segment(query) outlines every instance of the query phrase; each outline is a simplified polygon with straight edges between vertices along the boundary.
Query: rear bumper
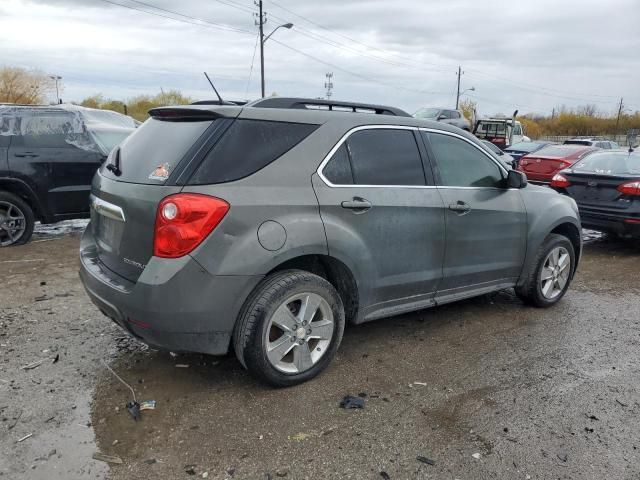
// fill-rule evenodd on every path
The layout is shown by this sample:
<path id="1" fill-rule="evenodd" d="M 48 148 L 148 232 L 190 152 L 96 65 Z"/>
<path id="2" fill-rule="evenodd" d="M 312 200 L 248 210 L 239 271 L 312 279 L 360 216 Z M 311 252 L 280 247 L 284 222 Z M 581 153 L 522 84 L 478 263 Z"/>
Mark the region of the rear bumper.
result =
<path id="1" fill-rule="evenodd" d="M 624 221 L 631 219 L 640 222 L 640 216 L 622 215 L 615 213 L 608 213 L 597 211 L 579 206 L 581 221 L 583 227 L 589 229 L 606 232 L 614 233 L 623 236 L 628 236 L 640 238 L 640 223 L 631 223 Z"/>
<path id="2" fill-rule="evenodd" d="M 164 259 L 152 257 L 137 282 L 131 282 L 112 272 L 99 262 L 92 234 L 89 227 L 82 238 L 80 253 L 80 277 L 90 299 L 105 315 L 131 334 L 153 347 L 174 351 L 191 352 L 219 355 L 227 353 L 238 312 L 247 296 L 262 278 L 261 276 L 213 276 L 189 256 L 176 259 Z"/>

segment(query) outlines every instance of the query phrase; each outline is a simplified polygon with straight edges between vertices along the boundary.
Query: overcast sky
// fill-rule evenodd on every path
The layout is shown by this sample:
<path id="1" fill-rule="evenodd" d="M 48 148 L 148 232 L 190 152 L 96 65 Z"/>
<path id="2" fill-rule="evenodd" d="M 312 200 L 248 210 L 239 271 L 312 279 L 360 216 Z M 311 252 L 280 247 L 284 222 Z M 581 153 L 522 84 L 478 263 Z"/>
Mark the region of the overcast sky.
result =
<path id="1" fill-rule="evenodd" d="M 333 72 L 334 99 L 390 104 L 412 112 L 422 106 L 455 106 L 456 66 L 463 65 L 462 90 L 475 86 L 475 91 L 465 93 L 478 102 L 480 114 L 522 112 L 550 113 L 553 106 L 593 103 L 602 111 L 613 112 L 621 96 L 629 110 L 640 110 L 640 0 L 445 0 L 325 0 L 321 1 L 265 0 L 267 15 L 266 34 L 282 23 L 293 22 L 293 30 L 280 29 L 265 45 L 267 94 L 314 97 L 324 96 L 325 72 Z M 257 31 L 252 14 L 256 9 L 251 0 L 0 0 L 0 64 L 40 69 L 63 77 L 64 101 L 78 101 L 97 92 L 109 98 L 124 99 L 142 93 L 156 94 L 162 88 L 180 90 L 197 99 L 213 98 L 202 72 L 207 70 L 226 99 L 254 99 L 260 95 L 259 50 L 249 79 Z"/>

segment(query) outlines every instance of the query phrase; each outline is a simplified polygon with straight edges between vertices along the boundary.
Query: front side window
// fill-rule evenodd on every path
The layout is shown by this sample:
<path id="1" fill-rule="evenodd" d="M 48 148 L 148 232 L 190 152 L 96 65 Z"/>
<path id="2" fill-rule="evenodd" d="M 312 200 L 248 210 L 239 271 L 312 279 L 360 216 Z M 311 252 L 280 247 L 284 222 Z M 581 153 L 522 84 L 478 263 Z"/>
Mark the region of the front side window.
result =
<path id="1" fill-rule="evenodd" d="M 421 158 L 413 131 L 402 129 L 371 129 L 354 132 L 346 141 L 347 148 L 351 162 L 353 179 L 355 184 L 370 185 L 425 186 L 425 178 Z"/>
<path id="2" fill-rule="evenodd" d="M 433 152 L 440 175 L 440 185 L 444 186 L 465 187 L 500 187 L 503 182 L 503 175 L 499 166 L 478 148 L 459 138 L 448 135 L 433 133 L 423 133 L 427 138 Z"/>

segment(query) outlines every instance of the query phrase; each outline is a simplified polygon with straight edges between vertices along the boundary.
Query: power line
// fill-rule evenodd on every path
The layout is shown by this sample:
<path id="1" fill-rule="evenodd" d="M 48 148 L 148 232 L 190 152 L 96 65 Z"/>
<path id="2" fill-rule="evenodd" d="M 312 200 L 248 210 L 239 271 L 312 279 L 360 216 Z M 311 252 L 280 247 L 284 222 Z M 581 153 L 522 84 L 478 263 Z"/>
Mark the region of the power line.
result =
<path id="1" fill-rule="evenodd" d="M 116 2 L 112 0 L 98 0 L 106 3 L 148 14 L 180 22 L 198 26 L 221 29 L 221 30 L 254 35 L 253 32 L 226 25 L 213 22 L 201 19 L 170 10 L 158 7 L 136 0 L 128 0 L 140 4 L 184 18 L 184 19 L 177 18 L 159 13 Z"/>
<path id="2" fill-rule="evenodd" d="M 254 47 L 251 63 L 249 75 L 247 81 L 245 92 L 245 99 L 248 95 L 248 92 L 251 78 L 257 49 L 258 41 L 259 43 L 260 35 L 256 33 L 256 41 Z"/>

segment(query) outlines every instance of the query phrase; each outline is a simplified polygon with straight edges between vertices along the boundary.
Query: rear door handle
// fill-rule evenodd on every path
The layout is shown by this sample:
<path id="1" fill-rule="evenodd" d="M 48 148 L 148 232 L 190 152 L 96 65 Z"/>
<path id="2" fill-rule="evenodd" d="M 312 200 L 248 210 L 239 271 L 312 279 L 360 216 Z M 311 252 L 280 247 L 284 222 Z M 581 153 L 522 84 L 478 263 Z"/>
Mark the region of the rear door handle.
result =
<path id="1" fill-rule="evenodd" d="M 19 158 L 23 158 L 27 157 L 34 158 L 38 157 L 39 155 L 28 152 L 27 153 L 21 154 L 14 154 L 14 156 Z"/>
<path id="2" fill-rule="evenodd" d="M 450 210 L 455 212 L 460 215 L 463 215 L 471 211 L 471 207 L 467 204 L 465 202 L 459 201 L 455 204 L 450 204 L 448 207 Z"/>
<path id="3" fill-rule="evenodd" d="M 364 213 L 369 210 L 372 206 L 371 202 L 365 199 L 359 197 L 355 197 L 349 201 L 343 201 L 341 204 L 342 208 L 349 209 L 356 213 Z"/>

